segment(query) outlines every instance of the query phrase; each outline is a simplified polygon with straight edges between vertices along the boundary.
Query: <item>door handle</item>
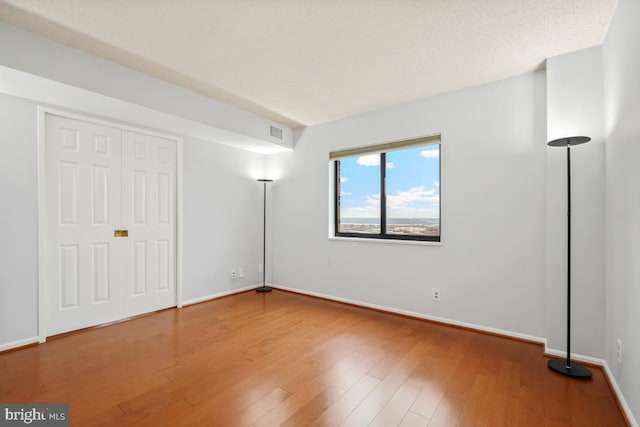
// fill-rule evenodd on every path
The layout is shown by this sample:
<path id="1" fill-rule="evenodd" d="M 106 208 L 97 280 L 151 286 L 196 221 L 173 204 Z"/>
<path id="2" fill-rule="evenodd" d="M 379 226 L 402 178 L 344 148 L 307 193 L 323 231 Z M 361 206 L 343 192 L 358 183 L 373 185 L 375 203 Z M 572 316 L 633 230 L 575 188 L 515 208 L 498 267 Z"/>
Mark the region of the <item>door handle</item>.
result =
<path id="1" fill-rule="evenodd" d="M 128 230 L 114 230 L 114 237 L 128 237 Z"/>

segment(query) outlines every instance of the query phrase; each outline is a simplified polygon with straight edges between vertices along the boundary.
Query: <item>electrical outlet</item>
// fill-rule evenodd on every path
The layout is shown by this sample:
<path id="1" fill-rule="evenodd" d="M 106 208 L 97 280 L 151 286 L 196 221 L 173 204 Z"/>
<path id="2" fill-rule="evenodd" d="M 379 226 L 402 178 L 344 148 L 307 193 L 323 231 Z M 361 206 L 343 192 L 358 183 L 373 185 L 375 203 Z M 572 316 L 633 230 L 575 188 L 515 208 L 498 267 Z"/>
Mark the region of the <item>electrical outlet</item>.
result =
<path id="1" fill-rule="evenodd" d="M 440 301 L 440 289 L 438 288 L 432 288 L 432 300 L 438 302 Z"/>
<path id="2" fill-rule="evenodd" d="M 258 265 L 258 273 L 262 273 L 263 271 L 263 264 L 261 263 L 259 264 Z"/>
<path id="3" fill-rule="evenodd" d="M 618 363 L 622 363 L 622 343 L 620 339 L 617 339 L 617 343 L 616 348 L 617 359 Z"/>
<path id="4" fill-rule="evenodd" d="M 244 268 L 242 267 L 241 266 L 238 270 L 238 274 L 239 278 L 244 278 Z"/>
<path id="5" fill-rule="evenodd" d="M 232 270 L 231 273 L 231 279 L 236 279 L 238 278 L 238 274 L 236 270 Z"/>

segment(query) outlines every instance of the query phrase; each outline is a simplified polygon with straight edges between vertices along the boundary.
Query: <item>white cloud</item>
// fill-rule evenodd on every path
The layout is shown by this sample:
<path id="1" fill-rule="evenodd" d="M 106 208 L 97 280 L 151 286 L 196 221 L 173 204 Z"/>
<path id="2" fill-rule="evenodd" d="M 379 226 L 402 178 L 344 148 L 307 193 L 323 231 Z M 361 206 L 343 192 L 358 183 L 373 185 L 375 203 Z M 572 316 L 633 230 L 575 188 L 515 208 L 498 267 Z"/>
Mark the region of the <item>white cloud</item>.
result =
<path id="1" fill-rule="evenodd" d="M 357 160 L 358 165 L 367 167 L 372 166 L 380 166 L 380 154 L 372 154 L 370 155 L 360 156 Z M 386 162 L 386 168 L 389 169 L 395 168 L 395 164 L 392 162 Z"/>
<path id="2" fill-rule="evenodd" d="M 391 209 L 396 209 L 409 207 L 418 202 L 425 202 L 431 204 L 439 202 L 439 194 L 437 194 L 435 189 L 428 190 L 423 186 L 418 186 L 405 191 L 397 191 L 396 195 L 387 194 L 387 206 Z"/>
<path id="3" fill-rule="evenodd" d="M 427 190 L 425 186 L 417 186 L 405 191 L 398 191 L 394 194 L 387 195 L 387 206 L 388 212 L 391 217 L 402 218 L 435 218 L 439 216 L 439 195 L 436 189 Z M 371 194 L 366 196 L 366 206 L 351 207 L 342 211 L 342 216 L 346 218 L 373 218 L 379 216 L 381 200 L 380 194 Z"/>
<path id="4" fill-rule="evenodd" d="M 440 183 L 437 179 L 435 182 L 434 180 L 434 186 L 436 187 L 440 187 Z"/>
<path id="5" fill-rule="evenodd" d="M 431 159 L 439 158 L 439 150 L 424 150 L 420 152 L 420 154 L 421 156 L 426 158 Z"/>
<path id="6" fill-rule="evenodd" d="M 367 195 L 366 197 L 368 206 L 373 207 L 379 208 L 381 201 L 381 199 L 380 194 L 374 194 L 372 195 Z"/>
<path id="7" fill-rule="evenodd" d="M 380 164 L 380 155 L 376 154 L 372 154 L 370 155 L 360 156 L 357 160 L 357 164 L 363 166 L 367 167 L 370 166 L 379 166 Z"/>
<path id="8" fill-rule="evenodd" d="M 346 177 L 341 176 L 340 179 L 340 183 L 345 183 L 349 181 L 350 180 Z"/>
<path id="9" fill-rule="evenodd" d="M 380 211 L 380 194 L 371 194 L 366 196 L 366 206 L 349 207 L 341 212 L 341 216 L 348 218 L 372 218 L 379 217 Z"/>
<path id="10" fill-rule="evenodd" d="M 340 195 L 341 197 L 346 196 L 352 195 L 352 193 L 350 192 L 341 192 Z"/>
<path id="11" fill-rule="evenodd" d="M 388 216 L 398 218 L 435 218 L 439 217 L 439 195 L 436 189 L 427 190 L 424 186 L 418 186 L 405 191 L 399 191 L 394 195 L 388 195 L 387 200 Z"/>
<path id="12" fill-rule="evenodd" d="M 407 207 L 399 209 L 388 209 L 388 216 L 391 218 L 438 218 L 440 213 L 438 207 L 430 208 L 424 208 Z"/>

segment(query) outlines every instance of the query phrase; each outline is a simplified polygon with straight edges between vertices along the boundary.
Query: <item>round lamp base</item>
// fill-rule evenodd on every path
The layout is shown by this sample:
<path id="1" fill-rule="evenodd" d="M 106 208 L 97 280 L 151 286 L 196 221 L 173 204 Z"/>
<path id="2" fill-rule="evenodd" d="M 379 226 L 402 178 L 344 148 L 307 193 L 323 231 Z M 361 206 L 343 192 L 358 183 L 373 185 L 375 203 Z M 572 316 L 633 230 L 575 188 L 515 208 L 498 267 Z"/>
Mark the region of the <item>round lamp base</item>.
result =
<path id="1" fill-rule="evenodd" d="M 552 359 L 548 361 L 548 367 L 557 372 L 563 375 L 579 379 L 592 379 L 592 372 L 587 368 L 583 366 L 576 363 L 570 362 L 569 366 L 567 366 L 567 360 Z"/>

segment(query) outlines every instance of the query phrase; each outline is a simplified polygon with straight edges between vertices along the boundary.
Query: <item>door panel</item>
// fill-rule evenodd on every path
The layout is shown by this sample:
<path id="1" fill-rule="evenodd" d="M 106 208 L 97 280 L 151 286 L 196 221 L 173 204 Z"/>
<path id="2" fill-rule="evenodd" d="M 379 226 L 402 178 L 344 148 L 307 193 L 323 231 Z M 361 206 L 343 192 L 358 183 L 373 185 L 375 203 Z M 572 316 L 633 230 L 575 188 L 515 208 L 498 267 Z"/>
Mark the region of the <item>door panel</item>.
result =
<path id="1" fill-rule="evenodd" d="M 92 190 L 91 194 L 92 200 L 92 225 L 109 225 L 109 188 L 110 184 L 109 177 L 109 168 L 101 165 L 92 165 Z"/>
<path id="2" fill-rule="evenodd" d="M 79 164 L 75 162 L 68 162 L 60 161 L 58 165 L 59 169 L 58 180 L 59 178 L 59 221 L 60 225 L 78 225 L 78 192 L 79 170 Z"/>
<path id="3" fill-rule="evenodd" d="M 111 243 L 94 243 L 92 246 L 92 289 L 93 303 L 95 304 L 110 301 L 110 274 L 111 270 L 110 251 Z"/>
<path id="4" fill-rule="evenodd" d="M 157 242 L 157 251 L 158 257 L 157 264 L 158 272 L 157 276 L 158 280 L 158 291 L 169 291 L 171 286 L 170 275 L 170 263 L 171 265 L 170 256 L 170 242 L 167 240 L 162 240 Z"/>
<path id="5" fill-rule="evenodd" d="M 60 302 L 59 309 L 64 310 L 78 307 L 80 298 L 79 291 L 79 274 L 80 270 L 79 261 L 79 245 L 60 245 L 60 252 Z"/>

